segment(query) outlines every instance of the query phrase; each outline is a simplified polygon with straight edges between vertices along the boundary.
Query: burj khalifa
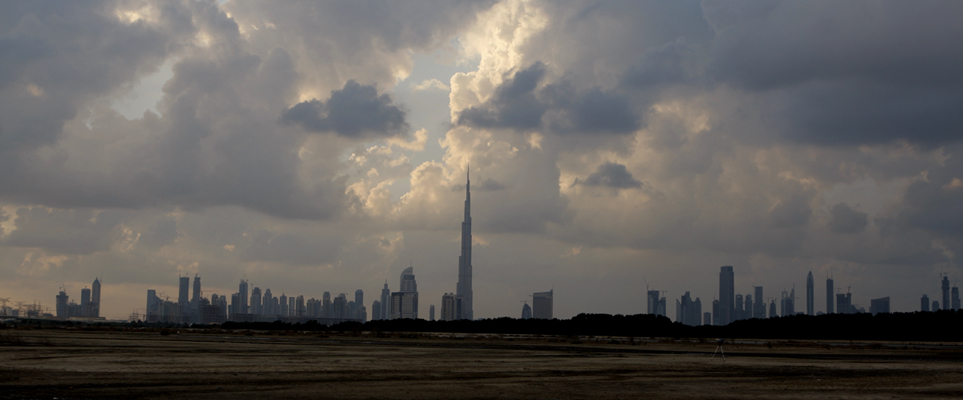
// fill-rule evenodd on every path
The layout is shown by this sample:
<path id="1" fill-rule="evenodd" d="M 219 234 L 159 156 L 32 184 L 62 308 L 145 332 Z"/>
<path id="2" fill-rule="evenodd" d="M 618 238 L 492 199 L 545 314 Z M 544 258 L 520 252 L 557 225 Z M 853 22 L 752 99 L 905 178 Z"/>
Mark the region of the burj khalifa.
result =
<path id="1" fill-rule="evenodd" d="M 470 206 L 470 172 L 466 177 L 467 181 L 466 186 L 466 195 L 464 217 L 462 228 L 461 254 L 459 257 L 459 266 L 458 270 L 459 276 L 456 291 L 455 320 L 465 319 L 472 320 L 473 316 L 472 270 L 471 258 L 472 244 Z"/>

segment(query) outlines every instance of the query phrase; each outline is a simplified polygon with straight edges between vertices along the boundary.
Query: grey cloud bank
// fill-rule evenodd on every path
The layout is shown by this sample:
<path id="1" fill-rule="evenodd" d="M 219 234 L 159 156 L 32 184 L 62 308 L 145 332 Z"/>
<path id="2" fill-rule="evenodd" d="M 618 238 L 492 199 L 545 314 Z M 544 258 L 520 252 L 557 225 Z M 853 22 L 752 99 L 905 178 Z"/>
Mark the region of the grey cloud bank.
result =
<path id="1" fill-rule="evenodd" d="M 557 316 L 588 312 L 636 313 L 644 311 L 641 277 L 676 296 L 687 290 L 704 299 L 715 295 L 713 272 L 721 265 L 735 265 L 737 293 L 747 293 L 752 284 L 781 289 L 833 270 L 839 287 L 852 286 L 856 298 L 893 296 L 893 310 L 912 311 L 923 292 L 935 297 L 939 271 L 963 278 L 959 254 L 963 254 L 963 174 L 961 134 L 962 6 L 952 2 L 563 2 L 506 0 L 498 2 L 187 2 L 113 1 L 70 3 L 12 2 L 0 4 L 0 273 L 0 297 L 51 298 L 59 282 L 85 282 L 105 274 L 105 297 L 141 298 L 143 287 L 171 283 L 178 274 L 201 272 L 212 289 L 232 286 L 240 276 L 306 292 L 325 285 L 373 293 L 412 261 L 428 306 L 453 289 L 462 192 L 458 188 L 469 165 L 474 176 L 475 306 L 479 318 L 517 314 L 517 299 L 555 284 Z M 394 92 L 416 68 L 414 54 L 443 54 L 434 62 L 478 65 L 471 72 L 427 77 L 450 86 L 448 132 L 429 132 L 425 150 L 396 145 L 420 128 L 409 121 L 411 111 Z M 109 105 L 167 62 L 172 68 L 156 110 L 129 121 Z M 108 316 L 123 316 L 131 310 L 107 308 Z"/>

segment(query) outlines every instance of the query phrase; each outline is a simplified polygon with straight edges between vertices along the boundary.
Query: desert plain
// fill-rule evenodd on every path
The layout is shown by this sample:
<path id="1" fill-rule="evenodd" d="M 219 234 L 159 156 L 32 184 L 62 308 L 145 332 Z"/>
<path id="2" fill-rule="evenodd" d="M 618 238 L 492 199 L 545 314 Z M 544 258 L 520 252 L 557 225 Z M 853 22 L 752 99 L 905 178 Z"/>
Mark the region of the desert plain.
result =
<path id="1" fill-rule="evenodd" d="M 727 341 L 722 347 L 726 360 L 717 352 L 717 341 L 690 339 L 374 333 L 263 332 L 177 329 L 169 330 L 0 329 L 0 399 L 278 399 L 301 398 L 360 399 L 476 399 L 507 398 L 548 399 L 963 399 L 963 344 L 958 343 L 749 340 Z"/>

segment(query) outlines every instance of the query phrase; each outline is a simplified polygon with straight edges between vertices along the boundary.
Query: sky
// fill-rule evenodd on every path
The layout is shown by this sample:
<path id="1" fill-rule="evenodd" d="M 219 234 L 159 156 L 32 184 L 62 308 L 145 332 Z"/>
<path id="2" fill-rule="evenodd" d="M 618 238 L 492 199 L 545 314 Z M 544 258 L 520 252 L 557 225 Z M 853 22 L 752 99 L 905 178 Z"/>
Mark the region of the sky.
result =
<path id="1" fill-rule="evenodd" d="M 412 266 L 418 283 L 421 315 L 455 289 L 466 172 L 471 171 L 475 317 L 518 317 L 532 293 L 554 289 L 554 315 L 563 319 L 582 313 L 638 314 L 646 311 L 645 289 L 664 291 L 670 305 L 687 291 L 705 303 L 717 298 L 720 266 L 734 266 L 736 294 L 762 285 L 767 301 L 796 286 L 797 310 L 804 309 L 806 273 L 816 276 L 816 309 L 825 310 L 825 277 L 834 276 L 836 289 L 852 291 L 854 304 L 868 309 L 871 298 L 890 296 L 893 311 L 916 311 L 922 294 L 938 298 L 941 273 L 955 286 L 963 283 L 963 71 L 963 3 L 948 1 L 493 1 L 80 1 L 0 2 L 0 298 L 52 306 L 60 286 L 74 299 L 98 276 L 103 282 L 101 315 L 119 319 L 144 310 L 148 288 L 176 299 L 177 277 L 200 275 L 205 295 L 234 293 L 241 278 L 272 293 L 313 297 L 364 290 L 368 310 L 385 282 L 396 291 L 402 269 Z"/>

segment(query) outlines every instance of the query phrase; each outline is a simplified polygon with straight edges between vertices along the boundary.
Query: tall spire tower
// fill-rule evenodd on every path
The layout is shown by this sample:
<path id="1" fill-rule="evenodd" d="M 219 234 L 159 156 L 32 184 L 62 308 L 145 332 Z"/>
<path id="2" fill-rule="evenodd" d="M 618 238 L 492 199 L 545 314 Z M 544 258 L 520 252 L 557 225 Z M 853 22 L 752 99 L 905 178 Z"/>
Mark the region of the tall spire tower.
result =
<path id="1" fill-rule="evenodd" d="M 472 267 L 471 260 L 472 242 L 471 227 L 470 204 L 470 173 L 466 173 L 466 195 L 464 217 L 462 228 L 461 254 L 459 257 L 459 278 L 456 290 L 456 319 L 464 319 L 473 320 L 472 278 Z"/>

